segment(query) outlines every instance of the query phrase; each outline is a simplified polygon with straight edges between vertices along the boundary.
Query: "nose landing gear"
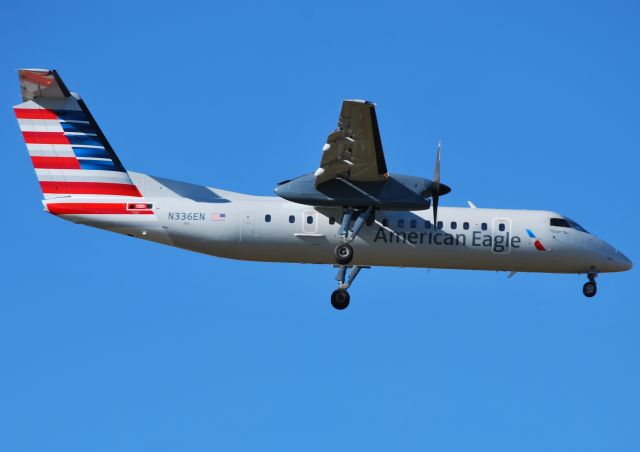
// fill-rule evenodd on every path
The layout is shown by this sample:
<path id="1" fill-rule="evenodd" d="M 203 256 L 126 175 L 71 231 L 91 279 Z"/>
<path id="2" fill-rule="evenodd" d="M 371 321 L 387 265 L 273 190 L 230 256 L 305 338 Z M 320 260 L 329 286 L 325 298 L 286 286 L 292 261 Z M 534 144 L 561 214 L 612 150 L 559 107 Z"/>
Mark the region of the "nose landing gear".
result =
<path id="1" fill-rule="evenodd" d="M 595 280 L 596 274 L 594 273 L 589 273 L 588 275 L 589 281 L 583 285 L 583 292 L 584 296 L 590 298 L 596 295 L 597 291 L 597 286 Z"/>

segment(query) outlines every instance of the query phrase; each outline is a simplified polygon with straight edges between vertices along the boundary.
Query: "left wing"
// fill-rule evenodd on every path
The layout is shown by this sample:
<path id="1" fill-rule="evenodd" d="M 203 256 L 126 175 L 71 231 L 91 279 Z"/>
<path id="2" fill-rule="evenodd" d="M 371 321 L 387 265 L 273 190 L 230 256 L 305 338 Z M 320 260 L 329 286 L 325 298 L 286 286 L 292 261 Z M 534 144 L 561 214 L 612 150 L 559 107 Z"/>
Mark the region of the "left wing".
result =
<path id="1" fill-rule="evenodd" d="M 314 174 L 316 178 L 315 182 L 316 186 L 333 179 L 340 178 L 356 182 L 372 182 L 385 180 L 388 176 L 375 110 L 375 106 L 372 102 L 360 100 L 345 100 L 343 102 L 337 129 L 328 136 L 327 141 L 323 148 L 323 153 L 320 166 Z"/>

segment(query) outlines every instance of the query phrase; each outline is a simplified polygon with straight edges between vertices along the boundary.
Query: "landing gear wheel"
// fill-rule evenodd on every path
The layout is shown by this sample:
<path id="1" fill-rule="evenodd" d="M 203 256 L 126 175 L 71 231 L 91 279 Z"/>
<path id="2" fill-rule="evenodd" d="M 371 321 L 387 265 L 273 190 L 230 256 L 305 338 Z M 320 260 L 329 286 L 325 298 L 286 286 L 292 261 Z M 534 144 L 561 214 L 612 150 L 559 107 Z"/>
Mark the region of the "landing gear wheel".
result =
<path id="1" fill-rule="evenodd" d="M 350 300 L 350 295 L 346 290 L 342 289 L 336 289 L 331 295 L 331 303 L 334 308 L 338 310 L 342 310 L 348 307 Z"/>
<path id="2" fill-rule="evenodd" d="M 597 289 L 596 283 L 592 281 L 585 283 L 583 287 L 583 295 L 590 298 L 596 295 Z"/>
<path id="3" fill-rule="evenodd" d="M 353 249 L 349 244 L 345 243 L 337 246 L 334 251 L 334 256 L 338 264 L 343 265 L 347 265 L 353 258 L 353 253 L 354 255 Z"/>

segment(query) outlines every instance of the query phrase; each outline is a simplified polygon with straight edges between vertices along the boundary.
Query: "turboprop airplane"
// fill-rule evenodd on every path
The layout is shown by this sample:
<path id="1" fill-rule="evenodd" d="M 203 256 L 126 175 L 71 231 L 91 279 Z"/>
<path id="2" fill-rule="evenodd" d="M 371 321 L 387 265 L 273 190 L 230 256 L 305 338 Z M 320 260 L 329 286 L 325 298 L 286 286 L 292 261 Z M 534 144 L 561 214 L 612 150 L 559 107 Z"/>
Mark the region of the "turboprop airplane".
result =
<path id="1" fill-rule="evenodd" d="M 351 300 L 348 291 L 361 269 L 378 266 L 489 270 L 515 272 L 586 273 L 588 280 L 583 287 L 584 296 L 593 297 L 597 289 L 595 279 L 599 273 L 624 271 L 632 268 L 632 262 L 619 251 L 563 215 L 549 211 L 493 209 L 476 208 L 471 202 L 468 208 L 439 208 L 439 198 L 451 191 L 440 179 L 440 146 L 438 146 L 433 179 L 388 173 L 373 102 L 357 100 L 344 100 L 336 130 L 330 133 L 323 147 L 320 165 L 315 172 L 278 183 L 275 189 L 276 197 L 254 196 L 127 171 L 79 95 L 69 91 L 55 70 L 19 69 L 23 103 L 13 107 L 44 196 L 44 210 L 66 220 L 172 246 L 220 257 L 257 261 L 330 264 L 336 266 L 338 287 L 331 295 L 332 307 L 344 310 Z"/>

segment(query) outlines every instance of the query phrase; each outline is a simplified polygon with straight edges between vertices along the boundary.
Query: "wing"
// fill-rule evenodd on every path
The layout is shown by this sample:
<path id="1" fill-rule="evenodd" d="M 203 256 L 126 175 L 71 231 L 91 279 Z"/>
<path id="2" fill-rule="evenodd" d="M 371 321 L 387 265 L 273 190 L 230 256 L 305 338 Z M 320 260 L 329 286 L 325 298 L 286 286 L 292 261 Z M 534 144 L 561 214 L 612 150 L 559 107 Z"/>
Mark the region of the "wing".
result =
<path id="1" fill-rule="evenodd" d="M 343 102 L 337 129 L 328 136 L 327 141 L 323 148 L 323 153 L 320 166 L 314 173 L 316 177 L 315 186 L 339 177 L 356 182 L 371 182 L 384 180 L 388 177 L 386 164 L 379 132 L 375 110 L 375 103 L 359 100 L 345 100 Z"/>

